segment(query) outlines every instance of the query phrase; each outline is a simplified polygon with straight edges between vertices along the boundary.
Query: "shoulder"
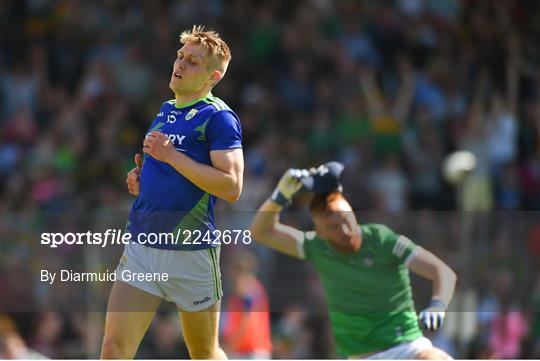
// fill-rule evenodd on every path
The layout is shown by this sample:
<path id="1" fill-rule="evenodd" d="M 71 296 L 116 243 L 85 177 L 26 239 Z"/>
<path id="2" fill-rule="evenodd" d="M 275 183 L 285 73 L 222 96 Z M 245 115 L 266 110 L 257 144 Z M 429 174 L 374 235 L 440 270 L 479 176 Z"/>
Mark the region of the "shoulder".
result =
<path id="1" fill-rule="evenodd" d="M 239 118 L 235 112 L 224 103 L 220 98 L 209 96 L 203 99 L 205 104 L 204 109 L 209 115 L 207 118 L 208 122 L 207 127 L 207 131 L 210 135 L 214 134 L 215 136 L 220 138 L 224 135 L 232 136 L 241 140 L 242 134 L 242 127 Z"/>
<path id="2" fill-rule="evenodd" d="M 242 129 L 239 117 L 220 99 L 210 95 L 202 99 L 204 116 L 205 121 L 203 125 L 206 138 L 211 150 L 222 150 L 236 148 L 242 148 Z"/>
<path id="3" fill-rule="evenodd" d="M 375 238 L 382 239 L 386 239 L 387 237 L 395 235 L 395 232 L 387 226 L 382 224 L 372 223 L 368 223 L 370 224 L 365 224 L 361 225 L 362 234 L 371 236 Z"/>
<path id="4" fill-rule="evenodd" d="M 161 109 L 175 107 L 175 99 L 169 99 L 171 100 L 164 101 L 161 106 Z"/>
<path id="5" fill-rule="evenodd" d="M 221 99 L 212 95 L 213 94 L 209 94 L 208 96 L 202 99 L 204 103 L 214 108 L 216 112 L 218 112 L 226 110 L 232 111 L 230 107 Z"/>
<path id="6" fill-rule="evenodd" d="M 309 254 L 317 253 L 321 251 L 325 248 L 326 244 L 326 243 L 323 238 L 322 238 L 314 231 L 306 231 L 308 232 L 304 232 L 303 242 L 304 250 L 308 250 Z"/>
<path id="7" fill-rule="evenodd" d="M 377 250 L 378 249 L 385 254 L 390 255 L 393 259 L 397 259 L 403 262 L 407 263 L 410 255 L 416 246 L 417 245 L 404 235 L 398 234 L 385 225 L 379 224 L 371 224 L 365 226 L 372 232 L 371 242 Z"/>
<path id="8" fill-rule="evenodd" d="M 240 120 L 236 113 L 221 99 L 210 94 L 206 97 L 201 100 L 206 104 L 205 109 L 212 113 L 212 119 L 224 119 L 230 122 L 233 120 L 239 124 Z"/>
<path id="9" fill-rule="evenodd" d="M 376 249 L 385 250 L 389 250 L 393 247 L 397 240 L 399 236 L 390 228 L 386 225 L 373 223 L 374 224 L 366 224 L 361 226 L 362 234 L 364 241 L 368 242 Z"/>

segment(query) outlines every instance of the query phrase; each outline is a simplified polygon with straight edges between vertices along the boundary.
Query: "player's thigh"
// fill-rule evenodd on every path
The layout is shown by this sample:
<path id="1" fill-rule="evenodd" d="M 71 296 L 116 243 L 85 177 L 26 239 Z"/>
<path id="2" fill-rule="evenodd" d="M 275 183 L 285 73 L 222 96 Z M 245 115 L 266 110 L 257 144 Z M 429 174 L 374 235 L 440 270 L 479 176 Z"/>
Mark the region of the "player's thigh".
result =
<path id="1" fill-rule="evenodd" d="M 117 281 L 113 285 L 110 296 L 108 306 L 105 325 L 105 332 L 102 352 L 121 352 L 125 358 L 133 357 L 144 334 L 149 326 L 155 312 L 161 302 L 161 298 L 141 290 L 126 283 Z"/>
<path id="2" fill-rule="evenodd" d="M 434 347 L 425 350 L 423 350 L 416 354 L 415 358 L 417 359 L 432 360 L 452 360 L 453 358 L 444 351 L 438 348 Z"/>
<path id="3" fill-rule="evenodd" d="M 190 353 L 207 352 L 211 352 L 215 350 L 219 347 L 218 336 L 220 309 L 220 300 L 208 308 L 201 311 L 191 312 L 184 311 L 179 308 L 180 318 L 185 342 L 190 352 Z"/>

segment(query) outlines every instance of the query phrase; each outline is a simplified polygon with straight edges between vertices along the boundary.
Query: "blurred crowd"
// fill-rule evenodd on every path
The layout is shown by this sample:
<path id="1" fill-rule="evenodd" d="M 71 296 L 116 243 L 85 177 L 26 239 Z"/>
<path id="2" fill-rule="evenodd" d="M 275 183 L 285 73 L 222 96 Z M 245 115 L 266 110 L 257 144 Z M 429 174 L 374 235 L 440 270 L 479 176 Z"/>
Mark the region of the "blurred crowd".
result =
<path id="1" fill-rule="evenodd" d="M 59 212 L 69 219 L 69 211 L 126 212 L 132 203 L 124 185 L 125 173 L 134 166 L 133 155 L 141 152 L 143 136 L 163 102 L 174 97 L 167 86 L 179 43 L 179 32 L 199 23 L 218 31 L 231 47 L 232 61 L 225 78 L 213 92 L 237 112 L 242 122 L 246 165 L 243 195 L 234 206 L 221 202 L 218 212 L 254 211 L 272 189 L 282 172 L 289 167 L 309 167 L 334 159 L 345 163 L 344 191 L 356 210 L 375 212 L 374 222 L 396 222 L 396 230 L 429 248 L 449 262 L 474 290 L 475 331 L 466 342 L 449 333 L 431 336 L 456 357 L 540 358 L 540 159 L 540 4 L 534 1 L 444 0 L 344 1 L 315 0 L 279 1 L 130 1 L 126 0 L 64 1 L 3 0 L 0 9 L 0 207 L 2 241 L 0 256 L 0 301 L 16 294 L 30 304 L 42 302 L 40 287 L 31 286 L 32 293 L 22 293 L 19 286 L 37 281 L 25 269 L 33 258 L 31 240 L 10 228 L 23 229 L 47 212 Z M 270 303 L 282 303 L 289 286 L 300 295 L 274 309 L 271 319 L 275 358 L 322 358 L 334 356 L 328 322 L 322 307 L 303 308 L 306 298 L 320 299 L 320 285 L 309 266 L 255 247 L 260 266 L 259 277 L 268 288 Z M 101 333 L 99 317 L 44 307 L 43 313 L 15 314 L 1 326 L 24 337 L 15 340 L 49 357 L 95 357 Z M 139 352 L 140 357 L 179 357 L 182 341 L 176 320 L 165 310 L 156 319 Z M 478 166 L 464 185 L 461 200 L 440 175 L 443 158 L 456 149 L 469 149 L 478 158 Z M 448 212 L 459 209 L 476 215 L 469 263 L 463 262 L 459 228 Z M 299 215 L 294 221 L 306 228 L 305 219 Z M 397 218 L 414 218 L 414 225 Z"/>

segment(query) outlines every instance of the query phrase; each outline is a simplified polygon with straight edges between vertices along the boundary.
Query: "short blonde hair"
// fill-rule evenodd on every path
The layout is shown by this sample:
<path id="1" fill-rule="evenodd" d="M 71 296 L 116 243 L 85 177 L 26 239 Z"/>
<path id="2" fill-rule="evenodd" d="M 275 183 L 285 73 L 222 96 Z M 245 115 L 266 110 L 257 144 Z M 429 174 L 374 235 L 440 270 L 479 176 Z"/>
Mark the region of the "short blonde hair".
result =
<path id="1" fill-rule="evenodd" d="M 227 44 L 223 41 L 218 33 L 212 30 L 206 30 L 202 25 L 194 25 L 191 30 L 188 30 L 181 33 L 180 38 L 180 43 L 184 45 L 187 44 L 197 44 L 206 49 L 212 61 L 211 62 L 210 66 L 215 67 L 224 73 L 226 70 L 231 57 L 231 53 Z"/>

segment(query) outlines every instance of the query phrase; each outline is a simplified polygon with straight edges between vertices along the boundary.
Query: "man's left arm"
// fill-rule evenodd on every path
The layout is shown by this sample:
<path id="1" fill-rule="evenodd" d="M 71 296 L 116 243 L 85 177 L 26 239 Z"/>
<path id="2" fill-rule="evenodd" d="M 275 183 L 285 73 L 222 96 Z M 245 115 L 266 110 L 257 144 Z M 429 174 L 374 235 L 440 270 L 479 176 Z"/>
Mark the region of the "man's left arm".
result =
<path id="1" fill-rule="evenodd" d="M 172 143 L 166 135 L 157 131 L 155 131 L 147 136 L 143 144 L 143 151 L 157 160 L 164 162 L 170 165 L 195 185 L 204 191 L 230 202 L 235 202 L 240 196 L 243 184 L 243 176 L 244 162 L 242 149 L 238 148 L 210 151 L 210 157 L 212 162 L 212 166 L 203 164 L 196 161 L 184 154 L 176 150 Z"/>
<path id="2" fill-rule="evenodd" d="M 428 330 L 435 330 L 442 326 L 445 317 L 445 313 L 454 293 L 457 277 L 454 271 L 434 254 L 420 247 L 416 247 L 413 256 L 407 264 L 408 268 L 415 273 L 431 281 L 432 283 L 432 298 L 428 307 L 418 314 L 422 326 Z"/>

